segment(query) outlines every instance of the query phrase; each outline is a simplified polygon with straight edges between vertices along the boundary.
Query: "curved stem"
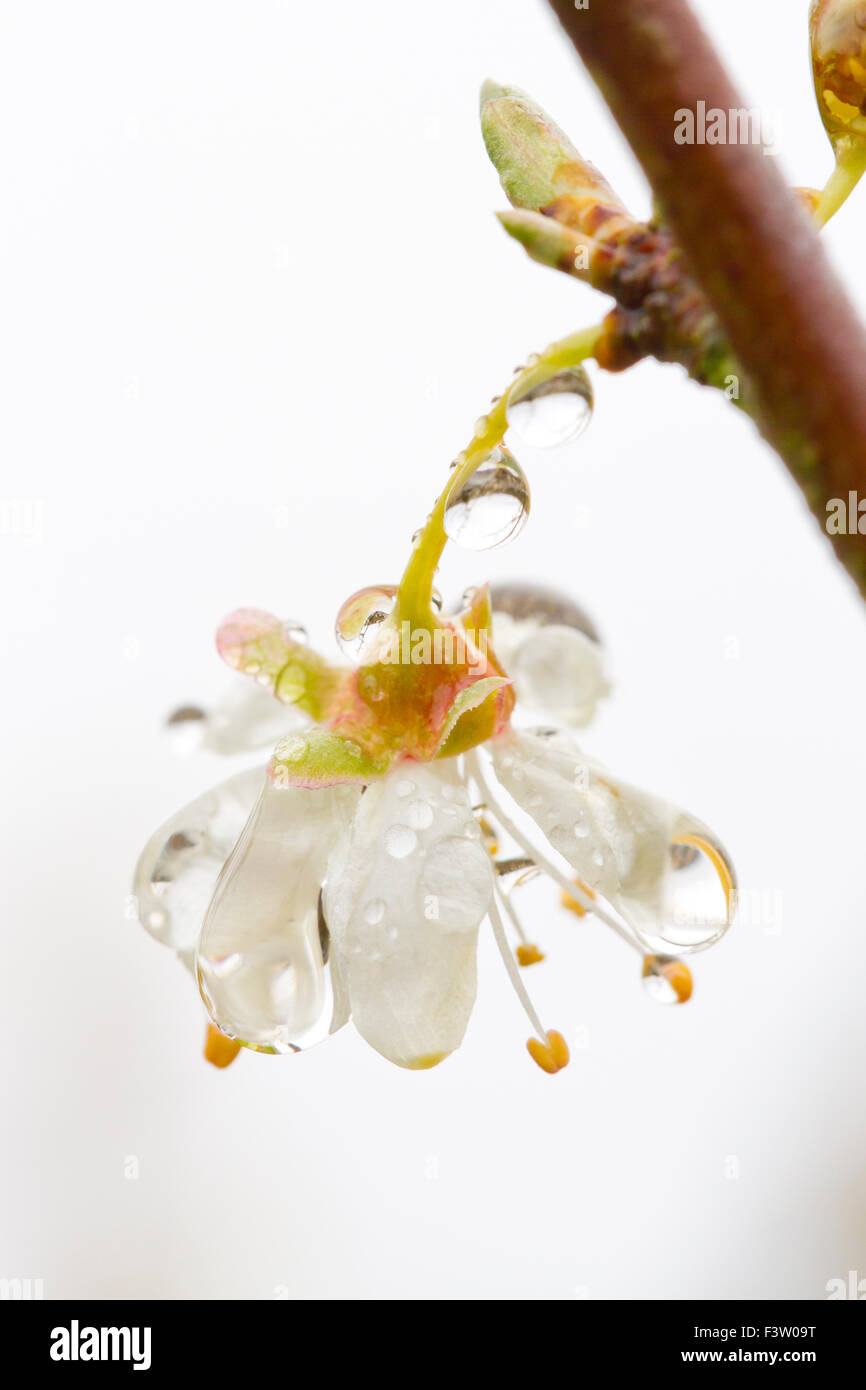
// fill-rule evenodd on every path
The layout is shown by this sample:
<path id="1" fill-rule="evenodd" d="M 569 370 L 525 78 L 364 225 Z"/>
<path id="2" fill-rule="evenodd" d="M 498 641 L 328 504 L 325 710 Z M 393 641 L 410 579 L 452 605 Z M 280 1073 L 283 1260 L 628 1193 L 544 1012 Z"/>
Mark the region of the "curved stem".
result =
<path id="1" fill-rule="evenodd" d="M 814 215 L 818 226 L 822 228 L 839 209 L 857 185 L 866 170 L 866 143 L 858 142 L 840 152 L 834 169 L 824 188 Z"/>
<path id="2" fill-rule="evenodd" d="M 518 375 L 489 413 L 482 418 L 469 445 L 436 502 L 409 560 L 399 586 L 394 614 L 396 623 L 408 619 L 415 626 L 426 626 L 434 621 L 431 603 L 433 578 L 447 539 L 444 522 L 447 499 L 452 489 L 461 487 L 473 474 L 484 457 L 500 443 L 507 429 L 506 410 L 509 395 L 528 378 L 580 364 L 593 356 L 596 345 L 603 330 L 601 324 L 570 335 L 552 344 Z"/>

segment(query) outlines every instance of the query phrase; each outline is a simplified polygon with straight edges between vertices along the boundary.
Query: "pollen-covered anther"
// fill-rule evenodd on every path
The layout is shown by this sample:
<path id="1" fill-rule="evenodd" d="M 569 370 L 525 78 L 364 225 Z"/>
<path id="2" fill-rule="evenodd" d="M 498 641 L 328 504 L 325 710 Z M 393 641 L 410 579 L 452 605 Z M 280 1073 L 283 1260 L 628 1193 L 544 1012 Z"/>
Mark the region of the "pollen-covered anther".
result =
<path id="1" fill-rule="evenodd" d="M 555 1074 L 567 1066 L 570 1059 L 568 1047 L 564 1039 L 560 1033 L 554 1030 L 548 1030 L 546 1034 L 547 1044 L 543 1043 L 540 1038 L 532 1037 L 527 1041 L 527 1049 L 531 1057 L 542 1070 L 548 1074 Z"/>
<path id="2" fill-rule="evenodd" d="M 520 943 L 516 949 L 516 955 L 519 965 L 523 967 L 527 967 L 533 964 L 541 962 L 545 959 L 545 955 L 535 944 L 529 943 Z"/>
<path id="3" fill-rule="evenodd" d="M 671 1002 L 685 1004 L 691 997 L 693 989 L 693 981 L 690 969 L 685 963 L 677 959 L 666 959 L 652 955 L 644 957 L 643 979 L 654 978 L 666 981 L 675 997 Z"/>
<path id="4" fill-rule="evenodd" d="M 204 1053 L 205 1060 L 221 1070 L 228 1067 L 234 1060 L 241 1049 L 242 1044 L 236 1040 L 229 1038 L 212 1024 L 208 1024 L 206 1035 Z"/>
<path id="5" fill-rule="evenodd" d="M 495 856 L 498 852 L 499 847 L 497 833 L 495 829 L 483 813 L 484 807 L 477 807 L 475 811 L 475 817 L 481 832 L 482 842 L 490 855 Z"/>
<path id="6" fill-rule="evenodd" d="M 561 896 L 561 902 L 564 907 L 573 912 L 579 917 L 585 916 L 588 910 L 585 905 L 576 898 L 563 890 Z M 575 879 L 576 886 L 589 898 L 595 900 L 595 893 L 591 887 L 579 879 Z"/>

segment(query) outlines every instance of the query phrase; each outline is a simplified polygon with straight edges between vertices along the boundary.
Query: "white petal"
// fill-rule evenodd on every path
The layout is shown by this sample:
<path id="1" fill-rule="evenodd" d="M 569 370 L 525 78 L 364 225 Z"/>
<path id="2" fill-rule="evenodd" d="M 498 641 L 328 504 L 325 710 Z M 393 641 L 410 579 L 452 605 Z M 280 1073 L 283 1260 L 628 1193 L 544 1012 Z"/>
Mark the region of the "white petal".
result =
<path id="1" fill-rule="evenodd" d="M 481 846 L 467 795 L 450 760 L 437 765 L 403 764 L 365 792 L 348 837 L 338 847 L 329 864 L 325 904 L 335 952 L 348 987 L 354 1024 L 365 1039 L 389 1060 L 414 1070 L 432 1066 L 460 1046 L 475 998 L 477 930 L 491 898 L 493 877 L 489 856 Z"/>
<path id="2" fill-rule="evenodd" d="M 605 672 L 601 646 L 576 627 L 542 621 L 532 617 L 516 619 L 508 614 L 493 611 L 493 643 L 497 656 L 513 680 L 518 702 L 528 708 L 542 710 L 572 725 L 584 725 L 593 718 L 598 704 L 609 692 L 610 687 Z"/>
<path id="3" fill-rule="evenodd" d="M 295 706 L 284 704 L 276 699 L 271 691 L 246 680 L 236 680 L 225 696 L 212 707 L 206 716 L 203 741 L 205 747 L 215 752 L 225 755 L 271 747 L 285 734 L 308 726 L 311 720 Z"/>
<path id="4" fill-rule="evenodd" d="M 133 888 L 139 921 L 155 939 L 175 949 L 189 968 L 208 905 L 221 869 L 241 833 L 263 783 L 264 768 L 256 768 L 236 774 L 180 810 L 156 831 L 141 853 L 135 870 Z"/>
<path id="5" fill-rule="evenodd" d="M 562 730 L 511 732 L 489 745 L 498 779 L 538 825 L 550 843 L 576 871 L 580 879 L 614 907 L 650 950 L 694 950 L 710 945 L 722 935 L 732 921 L 736 892 L 733 868 L 722 846 L 707 827 L 683 810 L 623 782 L 584 755 L 570 735 Z"/>
<path id="6" fill-rule="evenodd" d="M 256 1048 L 273 1052 L 297 1051 L 320 1041 L 346 1020 L 326 955 L 330 942 L 320 929 L 319 896 L 331 850 L 340 833 L 346 831 L 361 794 L 357 787 L 342 786 L 313 790 L 274 786 L 267 781 L 242 835 L 221 874 L 201 934 L 196 959 L 202 995 L 215 1023 L 228 1035 Z"/>

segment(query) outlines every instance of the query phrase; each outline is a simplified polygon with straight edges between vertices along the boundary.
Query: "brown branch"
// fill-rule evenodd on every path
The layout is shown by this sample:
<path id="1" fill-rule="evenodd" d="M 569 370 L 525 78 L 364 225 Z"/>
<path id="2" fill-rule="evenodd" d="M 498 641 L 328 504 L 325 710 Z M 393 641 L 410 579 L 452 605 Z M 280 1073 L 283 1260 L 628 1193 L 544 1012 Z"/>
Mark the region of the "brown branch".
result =
<path id="1" fill-rule="evenodd" d="M 549 0 L 560 21 L 592 74 L 646 173 L 663 210 L 750 381 L 756 397 L 758 425 L 790 469 L 824 530 L 830 499 L 866 498 L 866 334 L 828 263 L 815 232 L 771 160 L 754 144 L 675 144 L 675 113 L 704 101 L 708 109 L 741 110 L 745 107 L 685 0 L 590 0 L 589 9 L 576 9 L 572 0 Z M 866 597 L 866 534 L 831 536 L 837 554 Z"/>

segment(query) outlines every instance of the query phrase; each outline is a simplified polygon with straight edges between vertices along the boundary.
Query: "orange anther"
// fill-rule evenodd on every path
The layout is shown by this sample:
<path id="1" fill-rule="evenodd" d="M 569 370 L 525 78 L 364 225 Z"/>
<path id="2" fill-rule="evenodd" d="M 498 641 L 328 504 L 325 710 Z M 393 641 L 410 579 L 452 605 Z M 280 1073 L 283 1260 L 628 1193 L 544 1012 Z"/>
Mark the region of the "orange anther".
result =
<path id="1" fill-rule="evenodd" d="M 532 1036 L 527 1042 L 527 1049 L 530 1055 L 539 1067 L 548 1074 L 555 1074 L 569 1064 L 569 1050 L 561 1034 L 553 1030 L 549 1030 L 546 1034 L 548 1041 L 546 1045 L 537 1038 Z"/>
<path id="2" fill-rule="evenodd" d="M 235 1040 L 229 1038 L 213 1025 L 209 1023 L 207 1027 L 204 1054 L 206 1061 L 218 1068 L 222 1069 L 230 1065 L 240 1051 L 242 1044 Z"/>
<path id="3" fill-rule="evenodd" d="M 676 1003 L 683 1004 L 690 999 L 693 988 L 693 979 L 689 968 L 683 961 L 650 955 L 644 958 L 643 977 L 654 975 L 664 978 L 671 987 L 676 997 Z"/>
<path id="4" fill-rule="evenodd" d="M 575 913 L 578 917 L 583 917 L 587 910 L 583 904 L 563 890 L 561 897 L 562 905 Z M 579 879 L 575 879 L 576 884 L 586 896 L 593 900 L 595 899 L 595 894 L 592 888 Z"/>
<path id="5" fill-rule="evenodd" d="M 519 944 L 516 950 L 516 955 L 518 962 L 522 967 L 526 967 L 544 960 L 545 956 L 536 945 L 529 943 Z"/>

